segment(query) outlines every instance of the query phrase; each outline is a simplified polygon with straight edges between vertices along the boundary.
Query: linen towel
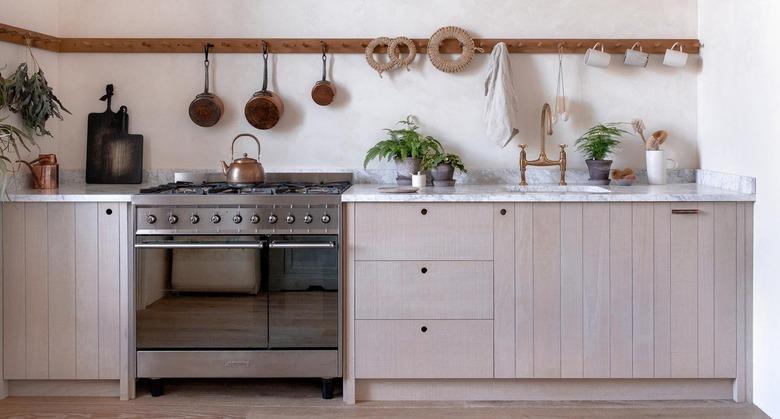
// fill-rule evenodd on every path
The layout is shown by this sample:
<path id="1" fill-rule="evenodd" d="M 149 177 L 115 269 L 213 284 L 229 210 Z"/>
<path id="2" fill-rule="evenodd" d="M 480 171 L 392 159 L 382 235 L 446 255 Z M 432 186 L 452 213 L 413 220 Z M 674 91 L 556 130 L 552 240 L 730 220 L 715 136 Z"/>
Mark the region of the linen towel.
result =
<path id="1" fill-rule="evenodd" d="M 494 47 L 491 54 L 489 69 L 485 81 L 485 101 L 483 113 L 483 118 L 485 122 L 487 138 L 501 147 L 505 147 L 519 131 L 518 126 L 518 119 L 519 111 L 517 91 L 514 84 L 508 49 L 505 43 L 501 42 Z"/>

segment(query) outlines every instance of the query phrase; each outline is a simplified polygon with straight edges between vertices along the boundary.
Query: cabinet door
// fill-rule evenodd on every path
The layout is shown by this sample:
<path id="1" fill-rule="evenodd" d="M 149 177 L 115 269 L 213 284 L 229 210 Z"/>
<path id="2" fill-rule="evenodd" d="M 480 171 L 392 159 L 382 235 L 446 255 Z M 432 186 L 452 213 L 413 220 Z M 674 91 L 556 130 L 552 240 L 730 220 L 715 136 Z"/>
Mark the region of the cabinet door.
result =
<path id="1" fill-rule="evenodd" d="M 119 379 L 119 319 L 120 239 L 120 204 L 75 203 L 5 203 L 3 207 L 3 351 L 5 379 Z"/>
<path id="2" fill-rule="evenodd" d="M 746 261 L 748 245 L 745 232 L 748 227 L 748 203 L 719 202 L 713 203 L 562 203 L 517 204 L 515 211 L 516 378 L 733 378 L 737 376 L 739 300 L 738 292 L 744 287 L 749 265 Z"/>

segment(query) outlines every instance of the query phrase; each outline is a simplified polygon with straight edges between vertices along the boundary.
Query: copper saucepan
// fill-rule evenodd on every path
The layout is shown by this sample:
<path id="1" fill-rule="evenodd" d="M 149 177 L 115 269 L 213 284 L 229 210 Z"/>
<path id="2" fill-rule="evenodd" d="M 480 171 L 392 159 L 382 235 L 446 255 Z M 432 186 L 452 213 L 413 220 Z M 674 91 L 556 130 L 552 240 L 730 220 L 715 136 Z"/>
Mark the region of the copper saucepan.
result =
<path id="1" fill-rule="evenodd" d="M 322 80 L 318 81 L 312 89 L 311 94 L 313 101 L 320 106 L 329 106 L 333 101 L 337 92 L 335 85 L 330 81 L 328 81 L 326 77 L 327 73 L 327 63 L 326 46 L 323 42 L 322 47 L 322 59 L 323 63 Z"/>
<path id="2" fill-rule="evenodd" d="M 211 43 L 204 46 L 205 59 L 204 63 L 205 69 L 205 85 L 204 92 L 196 96 L 189 106 L 189 116 L 194 123 L 202 127 L 210 127 L 216 125 L 220 119 L 224 111 L 224 105 L 221 99 L 215 95 L 209 92 L 209 49 L 214 46 Z"/>
<path id="3" fill-rule="evenodd" d="M 248 122 L 254 127 L 261 130 L 267 130 L 273 128 L 279 121 L 284 111 L 284 105 L 280 96 L 267 89 L 268 81 L 268 48 L 267 43 L 263 42 L 263 53 L 264 69 L 262 90 L 255 93 L 245 106 L 245 116 Z"/>

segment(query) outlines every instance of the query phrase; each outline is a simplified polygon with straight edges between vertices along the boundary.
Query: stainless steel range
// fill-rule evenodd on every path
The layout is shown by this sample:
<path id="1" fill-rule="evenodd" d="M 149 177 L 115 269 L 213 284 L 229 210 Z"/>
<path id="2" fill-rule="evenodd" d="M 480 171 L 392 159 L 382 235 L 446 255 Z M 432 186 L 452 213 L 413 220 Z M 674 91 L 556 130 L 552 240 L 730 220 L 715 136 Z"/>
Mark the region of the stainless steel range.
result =
<path id="1" fill-rule="evenodd" d="M 152 395 L 162 395 L 162 378 L 236 377 L 318 377 L 323 379 L 323 397 L 332 398 L 332 378 L 341 376 L 341 351 L 340 194 L 351 185 L 351 174 L 271 174 L 264 184 L 237 187 L 221 183 L 176 183 L 143 190 L 133 198 L 133 213 L 135 217 L 135 284 L 137 377 L 152 379 Z"/>

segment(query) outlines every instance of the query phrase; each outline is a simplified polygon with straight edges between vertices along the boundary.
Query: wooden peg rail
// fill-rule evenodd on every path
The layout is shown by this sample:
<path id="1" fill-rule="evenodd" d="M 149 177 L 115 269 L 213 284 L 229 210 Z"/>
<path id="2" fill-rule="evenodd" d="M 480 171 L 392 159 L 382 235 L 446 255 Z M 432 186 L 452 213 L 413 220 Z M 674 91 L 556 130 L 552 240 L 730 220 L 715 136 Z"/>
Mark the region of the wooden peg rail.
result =
<path id="1" fill-rule="evenodd" d="M 203 53 L 203 44 L 210 43 L 214 45 L 211 51 L 217 53 L 257 53 L 261 51 L 263 42 L 267 42 L 270 53 L 321 53 L 321 44 L 325 43 L 329 53 L 346 53 L 363 54 L 371 39 L 340 38 L 332 39 L 306 38 L 169 38 L 59 38 L 0 23 L 0 41 L 26 45 L 27 39 L 33 47 L 61 53 Z M 620 54 L 638 41 L 646 53 L 662 54 L 675 43 L 679 42 L 683 47 L 683 51 L 695 54 L 700 52 L 701 42 L 695 39 L 475 39 L 475 45 L 483 50 L 478 52 L 489 53 L 498 42 L 506 42 L 510 53 L 557 53 L 561 46 L 564 53 L 583 53 L 598 42 L 603 43 L 606 52 Z M 456 40 L 448 40 L 442 45 L 441 53 L 460 53 L 461 47 Z M 413 39 L 420 53 L 426 53 L 428 39 Z M 378 48 L 377 53 L 386 52 Z"/>

